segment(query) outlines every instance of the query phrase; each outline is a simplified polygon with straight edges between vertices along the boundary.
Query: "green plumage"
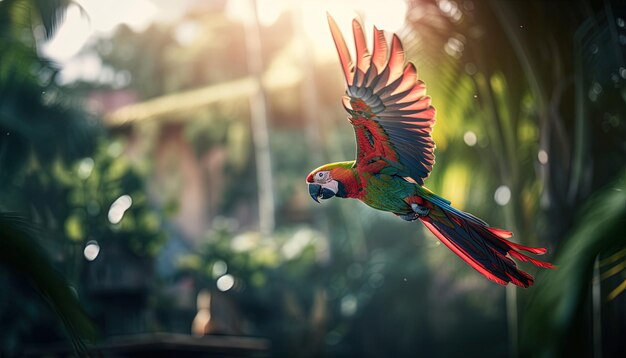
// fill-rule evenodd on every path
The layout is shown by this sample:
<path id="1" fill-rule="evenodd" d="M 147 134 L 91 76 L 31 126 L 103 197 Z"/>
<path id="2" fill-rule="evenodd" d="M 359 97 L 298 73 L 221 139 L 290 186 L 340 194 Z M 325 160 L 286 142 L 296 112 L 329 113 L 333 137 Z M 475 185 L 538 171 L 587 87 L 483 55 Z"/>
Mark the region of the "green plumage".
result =
<path id="1" fill-rule="evenodd" d="M 387 211 L 399 214 L 407 214 L 413 212 L 410 206 L 403 199 L 419 194 L 421 188 L 417 185 L 407 181 L 400 177 L 385 174 L 369 175 L 367 174 L 363 176 L 364 182 L 365 194 L 362 199 L 364 203 L 376 209 Z"/>

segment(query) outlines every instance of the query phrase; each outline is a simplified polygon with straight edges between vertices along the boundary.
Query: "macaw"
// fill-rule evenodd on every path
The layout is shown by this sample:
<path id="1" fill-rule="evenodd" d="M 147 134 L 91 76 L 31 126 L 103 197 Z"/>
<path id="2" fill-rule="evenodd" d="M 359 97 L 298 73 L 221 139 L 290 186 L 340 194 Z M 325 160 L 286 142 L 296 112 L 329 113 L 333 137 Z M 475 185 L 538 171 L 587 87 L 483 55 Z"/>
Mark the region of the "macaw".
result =
<path id="1" fill-rule="evenodd" d="M 431 133 L 435 120 L 435 109 L 426 93 L 426 86 L 417 76 L 416 68 L 412 63 L 404 64 L 404 51 L 398 36 L 394 34 L 389 48 L 383 31 L 374 27 L 372 54 L 368 49 L 361 24 L 355 19 L 352 23 L 356 53 L 356 63 L 353 62 L 345 41 L 335 21 L 328 15 L 329 24 L 347 86 L 342 102 L 349 115 L 348 119 L 354 128 L 357 145 L 356 160 L 325 164 L 312 171 L 306 178 L 310 195 L 316 202 L 334 197 L 356 199 L 375 209 L 391 212 L 407 221 L 420 221 L 444 244 L 473 268 L 489 279 L 503 285 L 510 283 L 526 288 L 533 284 L 534 277 L 518 268 L 512 258 L 531 263 L 539 267 L 552 268 L 552 264 L 523 255 L 519 250 L 543 255 L 547 249 L 524 246 L 507 240 L 512 236 L 512 232 L 492 227 L 479 218 L 451 206 L 451 202 L 435 194 L 423 186 L 435 162 L 434 150 L 435 146 Z"/>

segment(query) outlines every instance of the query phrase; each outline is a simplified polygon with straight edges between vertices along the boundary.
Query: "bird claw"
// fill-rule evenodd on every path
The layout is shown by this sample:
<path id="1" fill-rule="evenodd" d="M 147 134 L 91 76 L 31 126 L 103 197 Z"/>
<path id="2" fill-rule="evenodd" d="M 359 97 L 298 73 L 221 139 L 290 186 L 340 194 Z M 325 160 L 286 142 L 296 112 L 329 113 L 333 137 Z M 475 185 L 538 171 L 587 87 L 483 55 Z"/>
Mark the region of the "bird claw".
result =
<path id="1" fill-rule="evenodd" d="M 430 209 L 415 203 L 412 203 L 411 206 L 413 213 L 398 215 L 398 216 L 404 220 L 409 221 L 414 221 L 420 218 L 428 215 L 430 211 Z"/>
<path id="2" fill-rule="evenodd" d="M 419 216 L 425 216 L 429 214 L 430 210 L 430 209 L 415 203 L 412 203 L 411 206 L 412 210 Z"/>
<path id="3" fill-rule="evenodd" d="M 419 214 L 415 213 L 411 213 L 407 214 L 397 215 L 402 219 L 408 221 L 412 221 L 410 222 L 417 220 L 420 216 Z"/>

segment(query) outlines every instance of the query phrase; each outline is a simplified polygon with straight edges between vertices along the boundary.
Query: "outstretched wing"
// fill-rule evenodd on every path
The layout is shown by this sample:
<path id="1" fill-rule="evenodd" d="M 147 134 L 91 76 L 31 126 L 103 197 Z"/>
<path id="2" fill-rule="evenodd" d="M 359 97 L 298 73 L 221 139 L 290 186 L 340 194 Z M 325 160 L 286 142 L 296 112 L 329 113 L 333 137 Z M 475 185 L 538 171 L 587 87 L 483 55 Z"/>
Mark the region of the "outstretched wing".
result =
<path id="1" fill-rule="evenodd" d="M 411 178 L 421 186 L 433 168 L 435 143 L 430 135 L 435 121 L 435 109 L 431 105 L 431 98 L 425 95 L 426 89 L 425 84 L 417 78 L 417 71 L 412 63 L 404 64 L 404 51 L 397 35 L 393 35 L 390 52 L 383 31 L 374 27 L 373 48 L 372 55 L 368 51 L 362 27 L 356 19 L 352 22 L 356 51 L 356 63 L 353 62 L 343 37 L 333 19 L 328 15 L 329 26 L 337 49 L 347 85 L 347 91 L 342 103 L 350 115 L 350 121 L 354 127 L 357 141 L 357 166 L 365 166 L 372 162 L 383 159 L 398 170 L 398 175 Z"/>

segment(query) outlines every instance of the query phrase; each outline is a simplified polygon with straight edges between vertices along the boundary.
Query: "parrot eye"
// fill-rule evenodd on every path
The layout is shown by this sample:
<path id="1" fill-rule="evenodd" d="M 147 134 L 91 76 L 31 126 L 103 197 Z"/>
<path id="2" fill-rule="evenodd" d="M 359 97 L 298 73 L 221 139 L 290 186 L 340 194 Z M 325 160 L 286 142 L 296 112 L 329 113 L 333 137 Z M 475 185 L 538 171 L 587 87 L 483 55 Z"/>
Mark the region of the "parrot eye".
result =
<path id="1" fill-rule="evenodd" d="M 329 172 L 327 171 L 320 171 L 322 172 L 318 172 L 315 176 L 315 181 L 318 182 L 326 182 L 329 176 Z"/>

